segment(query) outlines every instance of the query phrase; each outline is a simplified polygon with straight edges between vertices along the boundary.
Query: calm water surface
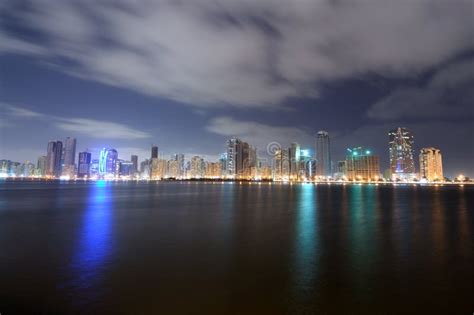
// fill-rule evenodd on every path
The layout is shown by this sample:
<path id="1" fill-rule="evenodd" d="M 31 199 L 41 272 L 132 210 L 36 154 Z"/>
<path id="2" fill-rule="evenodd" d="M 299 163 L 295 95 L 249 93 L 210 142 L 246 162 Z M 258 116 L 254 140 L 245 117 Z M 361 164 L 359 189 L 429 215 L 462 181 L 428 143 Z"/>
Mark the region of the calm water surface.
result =
<path id="1" fill-rule="evenodd" d="M 474 186 L 401 186 L 347 185 L 203 183 L 190 182 L 130 183 L 99 182 L 82 183 L 0 181 L 0 314 L 5 315 L 22 313 L 45 314 L 242 314 L 385 313 L 473 314 L 474 308 Z"/>

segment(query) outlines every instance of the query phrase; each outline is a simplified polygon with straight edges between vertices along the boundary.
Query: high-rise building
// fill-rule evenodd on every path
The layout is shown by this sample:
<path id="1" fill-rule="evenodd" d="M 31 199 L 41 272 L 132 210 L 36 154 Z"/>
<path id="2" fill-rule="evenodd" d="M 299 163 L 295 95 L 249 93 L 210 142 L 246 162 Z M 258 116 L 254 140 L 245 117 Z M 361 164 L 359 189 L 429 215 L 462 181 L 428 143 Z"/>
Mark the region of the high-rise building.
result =
<path id="1" fill-rule="evenodd" d="M 194 178 L 200 178 L 204 176 L 205 172 L 205 167 L 204 160 L 199 156 L 193 156 L 190 162 L 190 166 L 189 177 Z"/>
<path id="2" fill-rule="evenodd" d="M 76 173 L 75 161 L 76 147 L 76 140 L 75 138 L 67 137 L 64 143 L 63 153 L 62 166 L 62 176 L 66 176 L 72 178 Z"/>
<path id="3" fill-rule="evenodd" d="M 11 173 L 11 163 L 13 163 L 9 160 L 0 160 L 0 175 L 3 177 L 9 176 Z"/>
<path id="4" fill-rule="evenodd" d="M 442 156 L 440 150 L 432 147 L 428 148 L 422 148 L 419 156 L 420 166 L 420 178 L 423 178 L 429 181 L 442 181 L 444 178 L 443 173 L 442 160 Z"/>
<path id="5" fill-rule="evenodd" d="M 247 143 L 235 137 L 233 137 L 227 141 L 227 154 L 226 167 L 227 175 L 240 177 L 244 176 L 248 176 L 251 168 L 256 166 L 256 148 L 252 147 Z"/>
<path id="6" fill-rule="evenodd" d="M 35 175 L 35 165 L 32 163 L 28 161 L 25 161 L 27 162 L 21 164 L 20 169 L 20 176 L 25 177 L 30 177 L 34 175 Z"/>
<path id="7" fill-rule="evenodd" d="M 78 158 L 78 172 L 77 174 L 79 178 L 82 178 L 89 177 L 91 172 L 91 153 L 87 152 L 80 152 Z"/>
<path id="8" fill-rule="evenodd" d="M 205 177 L 208 178 L 219 178 L 221 175 L 221 166 L 219 162 L 205 162 Z"/>
<path id="9" fill-rule="evenodd" d="M 44 176 L 46 175 L 47 161 L 47 157 L 45 156 L 40 156 L 37 161 L 36 175 L 39 176 Z"/>
<path id="10" fill-rule="evenodd" d="M 349 180 L 366 180 L 364 181 L 373 180 L 378 180 L 380 177 L 380 168 L 379 157 L 373 154 L 371 150 L 368 150 L 361 147 L 356 147 L 358 148 L 348 149 L 348 154 L 346 158 L 345 169 L 346 175 Z"/>
<path id="11" fill-rule="evenodd" d="M 289 179 L 290 175 L 290 149 L 282 149 L 281 152 L 281 172 L 282 179 L 287 180 Z"/>
<path id="12" fill-rule="evenodd" d="M 109 148 L 105 148 L 100 151 L 99 160 L 99 175 L 102 176 L 115 176 L 117 172 L 117 166 L 118 154 L 117 150 Z"/>
<path id="13" fill-rule="evenodd" d="M 151 150 L 151 156 L 152 160 L 154 158 L 158 158 L 158 146 L 154 145 L 152 145 Z"/>
<path id="14" fill-rule="evenodd" d="M 289 149 L 290 169 L 290 178 L 295 179 L 297 179 L 299 175 L 299 169 L 300 163 L 299 165 L 300 159 L 300 145 L 297 143 L 291 143 L 290 149 Z"/>
<path id="15" fill-rule="evenodd" d="M 134 173 L 133 170 L 134 165 L 132 161 L 125 161 L 121 160 L 119 164 L 119 176 L 124 176 L 126 177 L 133 176 Z"/>
<path id="16" fill-rule="evenodd" d="M 61 167 L 63 143 L 60 141 L 51 141 L 48 143 L 47 150 L 47 162 L 46 175 L 52 177 L 59 177 L 61 174 Z"/>
<path id="17" fill-rule="evenodd" d="M 316 138 L 316 158 L 317 162 L 316 171 L 316 175 L 319 176 L 328 177 L 332 175 L 331 168 L 330 140 L 328 132 L 324 131 L 318 131 Z"/>
<path id="18" fill-rule="evenodd" d="M 150 178 L 151 161 L 148 159 L 146 159 L 140 163 L 140 176 L 143 178 Z"/>
<path id="19" fill-rule="evenodd" d="M 132 174 L 130 175 L 135 176 L 138 172 L 138 156 L 136 155 L 131 155 L 132 169 Z"/>
<path id="20" fill-rule="evenodd" d="M 389 145 L 390 167 L 392 179 L 396 180 L 401 179 L 403 180 L 408 179 L 412 179 L 416 176 L 415 171 L 415 165 L 413 155 L 414 136 L 409 129 L 400 127 L 389 131 Z"/>
<path id="21" fill-rule="evenodd" d="M 64 144 L 65 144 L 64 149 L 64 165 L 74 165 L 75 163 L 76 142 L 76 139 L 74 138 L 67 137 Z"/>
<path id="22" fill-rule="evenodd" d="M 173 172 L 172 170 L 173 176 L 170 177 L 184 177 L 185 169 L 185 165 L 184 154 L 179 153 L 177 154 L 173 154 L 170 161 L 174 161 L 177 163 L 172 163 L 168 165 L 171 166 L 173 170 Z"/>

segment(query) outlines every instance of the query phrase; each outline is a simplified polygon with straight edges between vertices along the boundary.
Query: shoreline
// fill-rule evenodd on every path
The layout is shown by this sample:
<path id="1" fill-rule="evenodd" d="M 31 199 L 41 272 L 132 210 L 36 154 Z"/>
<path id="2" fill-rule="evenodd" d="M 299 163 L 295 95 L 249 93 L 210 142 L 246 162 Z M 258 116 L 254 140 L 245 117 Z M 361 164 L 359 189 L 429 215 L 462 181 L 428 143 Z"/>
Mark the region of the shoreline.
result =
<path id="1" fill-rule="evenodd" d="M 392 182 L 380 181 L 376 182 L 356 181 L 285 181 L 263 180 L 253 180 L 243 179 L 239 180 L 235 179 L 158 179 L 160 180 L 153 179 L 60 179 L 38 178 L 17 178 L 9 177 L 7 178 L 1 178 L 0 182 L 59 182 L 65 183 L 74 182 L 95 182 L 99 181 L 112 182 L 127 182 L 160 183 L 160 182 L 167 183 L 185 182 L 202 183 L 232 183 L 263 184 L 274 184 L 285 185 L 302 184 L 325 185 L 380 185 L 403 186 L 411 185 L 422 186 L 443 186 L 445 185 L 454 186 L 474 185 L 474 181 L 466 182 Z"/>

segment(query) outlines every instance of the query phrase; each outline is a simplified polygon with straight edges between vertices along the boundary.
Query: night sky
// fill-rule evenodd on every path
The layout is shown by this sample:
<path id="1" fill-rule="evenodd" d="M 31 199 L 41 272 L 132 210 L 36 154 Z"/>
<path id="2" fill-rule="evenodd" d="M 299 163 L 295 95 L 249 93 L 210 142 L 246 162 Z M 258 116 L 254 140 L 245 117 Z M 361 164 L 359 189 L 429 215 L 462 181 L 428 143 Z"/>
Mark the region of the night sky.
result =
<path id="1" fill-rule="evenodd" d="M 197 0 L 191 1 L 74 1 L 56 0 L 34 1 L 0 1 L 0 159 L 36 162 L 38 155 L 45 155 L 47 142 L 52 139 L 77 138 L 77 151 L 88 149 L 94 153 L 103 146 L 117 148 L 120 158 L 129 159 L 131 154 L 139 154 L 139 161 L 150 156 L 150 144 L 158 144 L 161 155 L 168 159 L 169 154 L 202 155 L 212 160 L 225 150 L 225 140 L 234 134 L 256 146 L 263 157 L 269 142 L 276 141 L 287 147 L 293 140 L 305 148 L 314 148 L 316 131 L 326 129 L 331 135 L 333 161 L 343 159 L 347 147 L 368 146 L 381 156 L 382 171 L 388 167 L 388 130 L 400 126 L 411 128 L 415 137 L 415 159 L 422 147 L 436 147 L 442 150 L 445 175 L 452 176 L 463 173 L 474 177 L 474 1 L 380 1 L 275 1 L 260 0 L 238 1 Z"/>

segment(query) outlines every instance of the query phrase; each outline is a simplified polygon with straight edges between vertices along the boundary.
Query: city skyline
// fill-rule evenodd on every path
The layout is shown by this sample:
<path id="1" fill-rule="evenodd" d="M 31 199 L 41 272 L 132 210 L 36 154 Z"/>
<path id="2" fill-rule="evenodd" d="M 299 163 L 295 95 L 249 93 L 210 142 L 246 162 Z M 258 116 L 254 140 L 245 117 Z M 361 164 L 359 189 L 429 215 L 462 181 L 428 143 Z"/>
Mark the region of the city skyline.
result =
<path id="1" fill-rule="evenodd" d="M 227 140 L 225 151 L 219 154 L 219 158 L 208 158 L 198 155 L 187 156 L 181 153 L 168 154 L 168 159 L 159 149 L 158 145 L 152 144 L 148 155 L 141 160 L 135 153 L 126 158 L 113 147 L 104 147 L 100 150 L 97 159 L 89 150 L 77 152 L 78 164 L 75 160 L 77 139 L 73 137 L 66 137 L 64 143 L 60 140 L 47 142 L 46 155 L 39 155 L 36 165 L 27 160 L 23 163 L 0 158 L 0 176 L 60 178 L 64 179 L 85 178 L 116 178 L 155 179 L 177 178 L 181 179 L 200 178 L 242 179 L 284 181 L 319 181 L 323 180 L 350 181 L 403 181 L 440 182 L 449 177 L 444 175 L 441 150 L 433 147 L 424 147 L 419 152 L 419 165 L 415 163 L 414 134 L 403 126 L 388 131 L 388 144 L 389 164 L 387 168 L 380 163 L 380 155 L 370 147 L 360 147 L 347 148 L 346 157 L 341 160 L 331 160 L 331 137 L 327 131 L 321 130 L 316 133 L 314 148 L 301 147 L 299 143 L 293 141 L 287 148 L 276 142 L 267 143 L 265 155 L 258 155 L 258 148 L 234 136 Z M 457 180 L 462 177 L 471 178 L 465 172 L 451 177 Z"/>
<path id="2" fill-rule="evenodd" d="M 54 0 L 48 0 L 47 4 L 7 1 L 2 7 L 0 30 L 0 62 L 2 66 L 0 93 L 0 157 L 19 161 L 34 160 L 44 151 L 44 139 L 63 139 L 63 135 L 70 134 L 81 140 L 78 149 L 98 152 L 103 146 L 110 146 L 127 155 L 145 156 L 149 146 L 155 143 L 167 154 L 182 152 L 188 156 L 212 154 L 215 159 L 228 138 L 236 136 L 261 149 L 274 140 L 287 147 L 296 140 L 302 147 L 312 147 L 315 133 L 322 129 L 330 132 L 333 160 L 343 160 L 346 147 L 365 146 L 379 152 L 381 166 L 390 161 L 386 151 L 386 131 L 400 126 L 408 128 L 416 135 L 415 154 L 424 147 L 434 146 L 444 152 L 443 161 L 447 176 L 463 173 L 473 176 L 474 147 L 465 143 L 474 128 L 473 86 L 474 80 L 474 46 L 471 39 L 472 29 L 471 4 L 467 1 L 435 3 L 397 4 L 381 1 L 354 3 L 353 7 L 329 1 L 325 2 L 271 5 L 271 1 L 262 3 L 222 1 L 222 7 L 212 9 L 207 0 L 201 0 L 179 6 L 152 1 L 149 8 L 138 2 L 125 7 L 111 4 L 81 5 Z M 379 19 L 389 21 L 377 27 Z M 63 27 L 65 16 L 70 27 Z M 325 16 L 331 16 L 330 23 L 326 24 Z M 171 21 L 181 21 L 179 28 Z M 164 32 L 149 32 L 155 28 Z"/>

